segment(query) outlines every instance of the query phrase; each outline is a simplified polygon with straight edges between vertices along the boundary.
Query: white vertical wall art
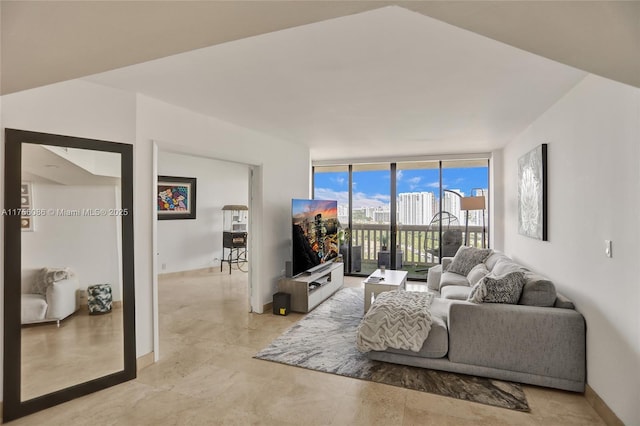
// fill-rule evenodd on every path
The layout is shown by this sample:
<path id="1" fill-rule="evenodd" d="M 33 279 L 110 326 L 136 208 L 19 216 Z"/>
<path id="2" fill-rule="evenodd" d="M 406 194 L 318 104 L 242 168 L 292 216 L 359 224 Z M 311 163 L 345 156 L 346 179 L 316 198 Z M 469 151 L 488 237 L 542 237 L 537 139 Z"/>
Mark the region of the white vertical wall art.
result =
<path id="1" fill-rule="evenodd" d="M 518 230 L 519 234 L 544 241 L 548 241 L 547 230 L 547 144 L 541 144 L 518 159 Z"/>

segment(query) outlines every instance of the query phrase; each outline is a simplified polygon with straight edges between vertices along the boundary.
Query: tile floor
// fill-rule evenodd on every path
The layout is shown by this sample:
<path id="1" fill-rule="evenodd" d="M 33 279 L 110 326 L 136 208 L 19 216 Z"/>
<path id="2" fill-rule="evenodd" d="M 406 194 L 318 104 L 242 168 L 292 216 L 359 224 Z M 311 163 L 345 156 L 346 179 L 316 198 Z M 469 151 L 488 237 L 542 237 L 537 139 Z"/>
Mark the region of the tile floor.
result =
<path id="1" fill-rule="evenodd" d="M 113 308 L 110 313 L 102 315 L 89 315 L 88 309 L 81 309 L 62 321 L 59 328 L 55 322 L 23 326 L 22 333 L 21 398 L 25 400 L 49 393 L 72 385 L 106 375 L 123 369 L 124 364 L 123 359 L 124 350 L 121 308 Z"/>
<path id="2" fill-rule="evenodd" d="M 528 386 L 525 390 L 531 409 L 531 413 L 521 413 L 440 396 L 257 360 L 251 357 L 299 319 L 302 315 L 276 316 L 269 313 L 260 315 L 247 313 L 247 274 L 236 271 L 231 275 L 215 271 L 194 276 L 175 278 L 161 278 L 159 286 L 161 360 L 140 372 L 137 379 L 12 422 L 12 425 L 340 425 L 604 425 L 583 395 Z M 360 279 L 349 278 L 345 286 L 359 286 Z"/>

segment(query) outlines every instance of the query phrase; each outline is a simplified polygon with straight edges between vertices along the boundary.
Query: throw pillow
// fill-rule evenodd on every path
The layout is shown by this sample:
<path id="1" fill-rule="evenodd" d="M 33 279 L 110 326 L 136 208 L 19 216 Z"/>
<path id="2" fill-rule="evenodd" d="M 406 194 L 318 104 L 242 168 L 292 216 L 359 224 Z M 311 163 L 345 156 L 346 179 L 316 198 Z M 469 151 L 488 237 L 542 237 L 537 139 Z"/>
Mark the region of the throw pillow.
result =
<path id="1" fill-rule="evenodd" d="M 489 271 L 484 263 L 480 263 L 472 268 L 468 275 L 467 274 L 467 278 L 469 285 L 473 286 L 474 285 L 491 272 Z"/>
<path id="2" fill-rule="evenodd" d="M 556 292 L 554 284 L 548 279 L 532 272 L 525 272 L 525 282 L 519 302 L 519 304 L 525 305 L 547 307 L 554 306 L 556 299 Z"/>
<path id="3" fill-rule="evenodd" d="M 461 246 L 452 261 L 447 272 L 452 272 L 467 276 L 473 267 L 481 263 L 492 253 L 492 249 L 480 249 L 472 247 Z"/>
<path id="4" fill-rule="evenodd" d="M 42 268 L 37 274 L 34 282 L 32 286 L 32 292 L 36 294 L 46 295 L 47 290 L 49 286 L 55 282 L 68 278 L 74 274 L 69 268 Z"/>
<path id="5" fill-rule="evenodd" d="M 467 300 L 474 303 L 498 303 L 517 304 L 520 298 L 525 281 L 523 272 L 518 271 L 509 273 L 503 276 L 498 277 L 490 274 L 481 279 L 473 288 Z"/>

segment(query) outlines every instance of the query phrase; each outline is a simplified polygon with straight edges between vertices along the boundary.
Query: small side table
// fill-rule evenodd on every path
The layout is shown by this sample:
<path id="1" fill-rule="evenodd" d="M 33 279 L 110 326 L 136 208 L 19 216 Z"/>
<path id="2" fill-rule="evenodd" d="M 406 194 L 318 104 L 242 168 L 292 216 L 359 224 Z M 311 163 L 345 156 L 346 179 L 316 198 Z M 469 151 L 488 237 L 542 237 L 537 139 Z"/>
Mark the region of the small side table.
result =
<path id="1" fill-rule="evenodd" d="M 402 290 L 406 288 L 407 275 L 408 275 L 407 271 L 387 270 L 383 273 L 380 269 L 376 269 L 364 282 L 365 286 L 364 297 L 364 312 L 366 313 L 370 308 L 372 301 L 372 297 L 375 298 L 375 296 L 385 291 Z M 375 281 L 381 277 L 384 278 L 380 281 Z"/>

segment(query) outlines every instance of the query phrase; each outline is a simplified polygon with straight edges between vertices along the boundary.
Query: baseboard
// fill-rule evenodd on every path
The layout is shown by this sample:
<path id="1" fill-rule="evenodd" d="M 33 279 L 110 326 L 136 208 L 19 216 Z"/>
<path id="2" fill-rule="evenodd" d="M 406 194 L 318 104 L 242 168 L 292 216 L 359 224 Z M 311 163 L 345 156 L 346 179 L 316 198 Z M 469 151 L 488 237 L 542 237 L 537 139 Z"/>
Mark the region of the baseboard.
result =
<path id="1" fill-rule="evenodd" d="M 585 390 L 585 397 L 587 401 L 608 426 L 624 426 L 624 424 L 617 416 L 600 397 L 587 383 Z"/>
<path id="2" fill-rule="evenodd" d="M 139 372 L 143 369 L 153 364 L 154 362 L 154 353 L 153 351 L 149 353 L 141 356 L 137 358 L 137 372 Z"/>
<path id="3" fill-rule="evenodd" d="M 219 272 L 219 267 L 208 267 L 204 268 L 183 271 L 164 273 L 159 273 L 158 276 L 160 278 L 169 278 L 190 277 L 195 277 L 200 276 L 204 274 L 209 274 L 213 272 Z"/>
<path id="4" fill-rule="evenodd" d="M 263 305 L 263 313 L 267 313 L 272 312 L 273 308 L 273 302 L 269 302 L 269 303 Z"/>

